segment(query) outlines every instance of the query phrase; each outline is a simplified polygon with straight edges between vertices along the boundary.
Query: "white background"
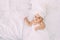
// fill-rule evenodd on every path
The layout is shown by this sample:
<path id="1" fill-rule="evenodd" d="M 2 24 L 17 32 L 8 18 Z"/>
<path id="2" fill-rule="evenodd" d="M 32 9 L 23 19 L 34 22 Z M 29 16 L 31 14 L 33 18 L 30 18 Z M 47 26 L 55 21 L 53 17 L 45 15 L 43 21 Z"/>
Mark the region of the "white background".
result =
<path id="1" fill-rule="evenodd" d="M 25 33 L 22 33 L 22 30 L 24 26 L 24 22 L 23 24 L 24 21 L 23 20 L 24 16 L 30 15 L 31 6 L 30 1 L 31 0 L 0 0 L 0 40 L 21 40 L 23 36 L 21 35 Z M 45 21 L 48 33 L 49 33 L 50 40 L 60 40 L 60 0 L 48 0 L 47 12 L 48 14 L 46 18 L 45 17 Z"/>

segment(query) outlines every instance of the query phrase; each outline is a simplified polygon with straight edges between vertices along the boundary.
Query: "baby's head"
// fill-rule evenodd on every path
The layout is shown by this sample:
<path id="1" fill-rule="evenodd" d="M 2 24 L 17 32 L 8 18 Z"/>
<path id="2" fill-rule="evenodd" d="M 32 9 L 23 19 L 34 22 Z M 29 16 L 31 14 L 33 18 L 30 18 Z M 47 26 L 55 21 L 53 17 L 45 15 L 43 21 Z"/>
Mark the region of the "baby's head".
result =
<path id="1" fill-rule="evenodd" d="M 37 22 L 42 22 L 43 20 L 43 19 L 38 13 L 34 16 L 34 20 Z"/>

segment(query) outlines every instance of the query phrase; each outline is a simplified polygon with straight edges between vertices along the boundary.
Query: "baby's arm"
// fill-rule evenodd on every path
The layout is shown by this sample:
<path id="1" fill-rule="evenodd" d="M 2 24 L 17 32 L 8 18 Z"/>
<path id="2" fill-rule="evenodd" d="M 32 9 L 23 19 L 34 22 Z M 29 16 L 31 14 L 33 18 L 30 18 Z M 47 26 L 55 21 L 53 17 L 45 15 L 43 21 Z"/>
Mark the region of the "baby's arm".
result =
<path id="1" fill-rule="evenodd" d="M 42 21 L 40 24 L 40 25 L 39 29 L 43 30 L 45 27 L 45 23 Z"/>
<path id="2" fill-rule="evenodd" d="M 44 30 L 45 26 L 45 23 L 42 21 L 43 22 L 39 23 L 41 25 L 37 27 L 36 26 L 35 31 L 40 30 Z"/>
<path id="3" fill-rule="evenodd" d="M 29 21 L 27 17 L 24 18 L 25 24 L 27 24 L 28 26 L 32 26 L 32 22 Z"/>

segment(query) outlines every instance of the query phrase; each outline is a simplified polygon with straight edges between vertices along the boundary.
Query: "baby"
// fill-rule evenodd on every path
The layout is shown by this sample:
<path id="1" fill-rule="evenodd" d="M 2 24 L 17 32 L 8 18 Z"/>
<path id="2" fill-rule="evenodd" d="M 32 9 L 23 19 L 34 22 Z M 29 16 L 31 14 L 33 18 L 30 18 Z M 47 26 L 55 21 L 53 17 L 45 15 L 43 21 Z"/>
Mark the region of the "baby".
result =
<path id="1" fill-rule="evenodd" d="M 25 23 L 29 26 L 32 26 L 34 24 L 38 24 L 41 25 L 35 28 L 36 32 L 38 30 L 43 30 L 45 27 L 45 23 L 43 22 L 43 18 L 37 13 L 34 17 L 32 21 L 29 21 L 27 17 L 24 18 Z"/>

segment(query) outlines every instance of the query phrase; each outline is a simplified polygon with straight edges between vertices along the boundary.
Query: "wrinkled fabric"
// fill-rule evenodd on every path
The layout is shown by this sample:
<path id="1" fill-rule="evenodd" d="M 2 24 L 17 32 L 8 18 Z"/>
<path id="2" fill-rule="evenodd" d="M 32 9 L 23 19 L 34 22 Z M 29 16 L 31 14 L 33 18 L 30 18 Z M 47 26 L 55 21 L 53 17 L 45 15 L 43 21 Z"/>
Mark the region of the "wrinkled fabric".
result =
<path id="1" fill-rule="evenodd" d="M 29 5 L 27 3 L 30 1 L 26 0 L 27 1 L 23 0 L 0 0 L 0 40 L 22 40 L 22 36 L 23 22 L 24 16 L 27 16 L 27 14 L 29 11 L 28 12 Z"/>
<path id="2" fill-rule="evenodd" d="M 0 0 L 0 40 L 22 40 L 23 39 L 23 37 L 26 37 L 27 38 L 29 36 L 30 33 L 29 33 L 29 29 L 32 29 L 28 27 L 24 24 L 24 18 L 25 16 L 28 16 L 30 20 L 31 19 L 32 21 L 33 15 L 31 14 L 33 12 L 31 10 L 32 9 L 31 7 L 32 7 L 31 0 Z M 43 8 L 44 11 L 44 14 L 46 12 L 45 7 L 43 6 L 43 3 L 45 3 L 46 2 L 47 3 L 48 2 L 48 3 L 46 7 L 47 7 L 47 12 L 48 13 L 47 16 L 44 18 L 44 20 L 46 24 L 47 31 L 49 32 L 49 37 L 50 37 L 50 40 L 60 40 L 60 18 L 59 18 L 60 17 L 60 1 L 59 0 L 56 1 L 56 0 L 47 0 L 46 1 L 44 0 L 44 1 L 42 0 L 41 1 L 39 3 L 41 3 L 42 6 L 41 7 Z M 43 1 L 43 3 L 41 1 Z M 39 8 L 38 6 L 37 8 Z M 28 33 L 27 30 L 28 30 Z M 29 16 L 29 15 L 31 15 Z M 25 35 L 25 34 L 27 34 Z M 49 1 L 49 2 L 48 1 Z M 32 18 L 31 18 L 32 17 Z M 27 36 L 26 36 L 27 35 Z"/>

